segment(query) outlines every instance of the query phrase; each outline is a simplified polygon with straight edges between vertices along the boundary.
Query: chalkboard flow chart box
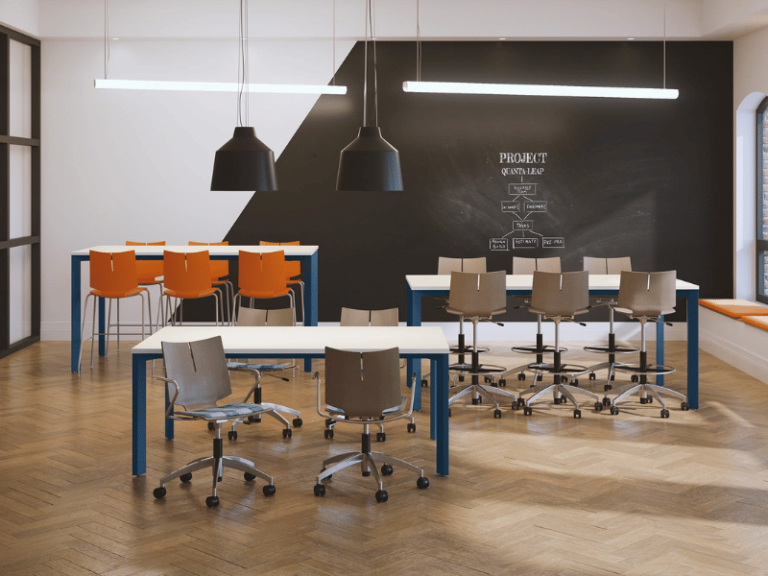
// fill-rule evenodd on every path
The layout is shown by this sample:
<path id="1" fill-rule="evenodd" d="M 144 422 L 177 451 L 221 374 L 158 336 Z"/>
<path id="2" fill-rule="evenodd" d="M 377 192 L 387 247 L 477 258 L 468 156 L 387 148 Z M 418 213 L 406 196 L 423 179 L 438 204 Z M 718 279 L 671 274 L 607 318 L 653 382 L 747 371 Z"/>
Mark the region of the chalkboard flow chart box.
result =
<path id="1" fill-rule="evenodd" d="M 564 248 L 564 238 L 560 237 L 559 238 L 553 237 L 543 237 L 542 240 L 542 248 Z"/>
<path id="2" fill-rule="evenodd" d="M 513 249 L 524 248 L 538 248 L 538 238 L 513 238 Z"/>
<path id="3" fill-rule="evenodd" d="M 535 195 L 537 192 L 537 183 L 509 183 L 509 195 L 519 196 L 520 195 Z"/>
<path id="4" fill-rule="evenodd" d="M 507 238 L 491 238 L 489 247 L 491 251 L 509 251 L 509 243 Z"/>
<path id="5" fill-rule="evenodd" d="M 534 222 L 531 220 L 522 220 L 518 221 L 513 221 L 513 230 L 517 231 L 520 230 L 533 230 Z"/>
<path id="6" fill-rule="evenodd" d="M 522 211 L 522 203 L 518 201 L 501 201 L 501 212 L 518 212 Z"/>
<path id="7" fill-rule="evenodd" d="M 524 211 L 529 212 L 547 212 L 547 201 L 525 201 L 524 204 Z"/>

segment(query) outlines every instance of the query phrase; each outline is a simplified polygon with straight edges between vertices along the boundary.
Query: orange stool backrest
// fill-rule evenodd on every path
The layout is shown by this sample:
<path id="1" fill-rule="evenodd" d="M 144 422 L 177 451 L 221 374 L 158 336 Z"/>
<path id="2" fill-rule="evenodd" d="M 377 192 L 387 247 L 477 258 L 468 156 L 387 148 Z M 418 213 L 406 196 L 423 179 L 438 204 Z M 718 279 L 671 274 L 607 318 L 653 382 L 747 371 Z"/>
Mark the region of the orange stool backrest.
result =
<path id="1" fill-rule="evenodd" d="M 89 251 L 90 286 L 94 290 L 99 292 L 104 297 L 120 298 L 126 296 L 128 292 L 138 287 L 135 252 L 131 251 L 109 253 L 107 252 Z"/>
<path id="2" fill-rule="evenodd" d="M 166 251 L 164 253 L 164 263 L 165 285 L 166 289 L 179 293 L 183 297 L 197 297 L 193 294 L 200 294 L 211 291 L 211 277 L 209 255 L 208 251 L 181 253 Z"/>
<path id="3" fill-rule="evenodd" d="M 290 280 L 301 276 L 301 261 L 286 261 L 286 281 L 290 282 Z M 299 246 L 301 241 L 297 241 L 281 242 L 276 242 L 260 241 L 260 245 L 265 246 Z"/>
<path id="4" fill-rule="evenodd" d="M 287 293 L 285 279 L 285 260 L 283 251 L 256 253 L 239 251 L 239 286 L 242 291 L 249 293 L 259 293 L 266 298 Z"/>
<path id="5" fill-rule="evenodd" d="M 136 267 L 139 284 L 152 283 L 156 282 L 155 278 L 163 276 L 163 260 L 136 260 Z M 126 241 L 125 246 L 166 246 L 166 241 L 154 242 L 140 242 Z"/>
<path id="6" fill-rule="evenodd" d="M 210 264 L 211 272 L 211 280 L 216 281 L 229 276 L 229 261 L 225 260 L 211 260 Z M 189 246 L 229 246 L 229 241 L 206 243 L 190 241 L 188 243 Z"/>

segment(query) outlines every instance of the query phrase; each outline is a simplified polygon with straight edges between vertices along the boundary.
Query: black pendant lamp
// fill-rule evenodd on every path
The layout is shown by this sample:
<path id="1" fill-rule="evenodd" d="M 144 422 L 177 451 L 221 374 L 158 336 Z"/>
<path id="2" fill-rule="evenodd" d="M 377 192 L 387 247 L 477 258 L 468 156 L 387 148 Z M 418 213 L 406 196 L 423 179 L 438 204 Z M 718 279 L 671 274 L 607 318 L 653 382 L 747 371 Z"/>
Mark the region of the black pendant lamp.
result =
<path id="1" fill-rule="evenodd" d="M 374 67 L 374 89 L 375 119 L 374 126 L 367 126 L 367 81 L 368 31 L 370 22 L 372 34 L 371 0 L 366 1 L 366 31 L 365 48 L 363 126 L 361 127 L 357 138 L 341 151 L 336 191 L 403 191 L 403 186 L 399 152 L 390 144 L 382 138 L 378 122 L 376 51 L 375 39 L 373 43 Z"/>
<path id="2" fill-rule="evenodd" d="M 211 191 L 277 191 L 276 171 L 273 151 L 257 138 L 253 127 L 243 125 L 243 100 L 245 104 L 245 122 L 248 123 L 249 102 L 248 97 L 248 14 L 247 1 L 240 0 L 240 28 L 239 32 L 238 81 L 239 85 L 238 96 L 238 120 L 239 126 L 235 128 L 233 137 L 216 151 L 211 184 Z"/>

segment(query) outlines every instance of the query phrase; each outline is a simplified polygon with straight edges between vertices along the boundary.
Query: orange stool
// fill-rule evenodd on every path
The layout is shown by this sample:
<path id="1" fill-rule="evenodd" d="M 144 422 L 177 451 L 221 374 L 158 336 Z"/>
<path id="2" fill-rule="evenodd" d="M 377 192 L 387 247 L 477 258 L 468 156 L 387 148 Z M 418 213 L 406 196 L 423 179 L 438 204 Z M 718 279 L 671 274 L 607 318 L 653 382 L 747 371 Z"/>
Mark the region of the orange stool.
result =
<path id="1" fill-rule="evenodd" d="M 136 267 L 139 286 L 149 287 L 150 286 L 159 286 L 159 298 L 158 303 L 156 327 L 159 327 L 163 289 L 163 260 L 136 260 Z M 125 246 L 166 246 L 166 241 L 152 242 L 142 242 L 126 241 Z M 118 302 L 118 311 L 119 309 L 119 300 Z"/>
<path id="2" fill-rule="evenodd" d="M 107 252 L 89 251 L 90 282 L 91 290 L 87 296 L 83 310 L 83 315 L 81 329 L 81 335 L 84 329 L 88 298 L 94 296 L 92 334 L 91 368 L 93 366 L 94 348 L 93 344 L 95 336 L 107 336 L 107 353 L 108 351 L 108 340 L 111 333 L 109 329 L 111 325 L 111 301 L 138 295 L 142 297 L 142 328 L 141 335 L 143 340 L 145 335 L 144 324 L 144 295 L 146 288 L 139 286 L 136 266 L 135 251 L 130 251 L 109 253 Z M 107 330 L 104 334 L 96 332 L 96 306 L 97 298 L 104 298 L 109 299 L 109 309 L 107 325 Z M 81 342 L 78 366 L 80 372 L 83 347 L 85 338 Z M 119 312 L 118 307 L 117 337 L 120 335 Z M 147 305 L 151 319 L 151 302 L 147 296 Z"/>
<path id="3" fill-rule="evenodd" d="M 164 268 L 165 288 L 163 293 L 166 298 L 166 318 L 169 316 L 170 298 L 181 299 L 181 307 L 180 323 L 183 323 L 183 299 L 194 299 L 212 296 L 216 299 L 216 325 L 219 325 L 219 310 L 221 302 L 221 291 L 211 285 L 211 269 L 208 251 L 181 253 L 166 251 L 164 253 Z M 170 317 L 175 326 L 175 314 Z"/>
<path id="4" fill-rule="evenodd" d="M 252 299 L 271 299 L 284 296 L 288 296 L 294 311 L 294 323 L 295 321 L 295 300 L 293 291 L 288 287 L 285 281 L 285 260 L 283 251 L 256 253 L 240 251 L 238 259 L 239 265 L 239 290 L 235 298 L 235 311 L 243 296 Z"/>
<path id="5" fill-rule="evenodd" d="M 301 278 L 302 270 L 300 261 L 285 261 L 286 271 L 286 285 L 288 286 L 298 284 L 300 289 L 300 300 L 302 313 L 301 314 L 302 323 L 304 323 L 304 283 Z M 300 245 L 300 241 L 280 242 L 276 242 L 260 241 L 260 245 L 265 246 L 296 246 Z"/>
<path id="6" fill-rule="evenodd" d="M 231 307 L 234 297 L 234 288 L 232 283 L 229 279 L 230 274 L 229 265 L 229 261 L 225 260 L 210 260 L 211 274 L 211 285 L 220 287 L 224 285 L 225 289 L 224 293 L 226 300 L 226 318 L 229 323 L 231 320 Z M 189 241 L 188 246 L 229 246 L 229 241 L 207 243 Z M 222 310 L 222 317 L 224 315 Z"/>

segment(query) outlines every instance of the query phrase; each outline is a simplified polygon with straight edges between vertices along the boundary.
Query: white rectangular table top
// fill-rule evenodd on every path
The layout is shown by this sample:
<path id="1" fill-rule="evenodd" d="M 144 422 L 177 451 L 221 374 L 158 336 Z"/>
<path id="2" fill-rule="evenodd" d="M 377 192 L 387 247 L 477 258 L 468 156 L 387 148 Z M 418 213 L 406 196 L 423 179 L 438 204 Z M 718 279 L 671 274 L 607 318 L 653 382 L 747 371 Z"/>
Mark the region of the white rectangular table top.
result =
<path id="1" fill-rule="evenodd" d="M 338 326 L 322 327 L 313 326 L 277 327 L 178 326 L 163 328 L 131 349 L 133 354 L 162 354 L 161 342 L 187 342 L 221 336 L 225 352 L 233 354 L 252 354 L 255 358 L 260 354 L 304 354 L 323 355 L 325 346 L 344 350 L 367 351 L 398 347 L 401 354 L 448 354 L 449 348 L 441 327 L 342 327 Z"/>
<path id="2" fill-rule="evenodd" d="M 412 290 L 450 290 L 450 275 L 433 275 L 406 275 L 406 281 Z M 589 290 L 618 290 L 620 281 L 620 275 L 603 275 L 589 274 Z M 516 289 L 523 290 L 531 290 L 534 275 L 506 275 L 506 290 L 512 290 Z M 682 280 L 676 279 L 676 290 L 699 290 L 698 286 Z"/>
<path id="3" fill-rule="evenodd" d="M 208 251 L 211 256 L 237 256 L 239 251 L 254 252 L 258 253 L 265 252 L 283 251 L 286 256 L 310 256 L 317 252 L 319 247 L 315 245 L 283 246 L 262 246 L 258 245 L 252 246 L 233 245 L 225 246 L 194 246 L 182 245 L 146 246 L 104 245 L 72 251 L 72 256 L 88 256 L 90 250 L 102 252 L 113 252 L 134 251 L 137 256 L 157 256 L 162 257 L 165 250 L 175 252 L 191 252 Z"/>

